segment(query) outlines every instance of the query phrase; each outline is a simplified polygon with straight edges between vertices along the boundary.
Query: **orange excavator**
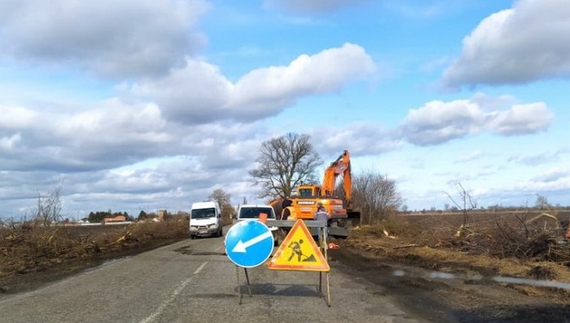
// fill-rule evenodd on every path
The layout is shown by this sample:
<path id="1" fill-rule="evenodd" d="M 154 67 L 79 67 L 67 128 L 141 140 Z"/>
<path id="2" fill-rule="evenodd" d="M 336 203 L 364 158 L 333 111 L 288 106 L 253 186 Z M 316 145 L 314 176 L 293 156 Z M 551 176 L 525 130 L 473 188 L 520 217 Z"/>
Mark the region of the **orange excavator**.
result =
<path id="1" fill-rule="evenodd" d="M 351 205 L 352 199 L 352 184 L 350 160 L 350 154 L 346 149 L 340 156 L 325 169 L 323 181 L 322 185 L 300 185 L 289 199 L 291 205 L 289 205 L 289 220 L 299 219 L 308 220 L 313 220 L 317 208 L 317 204 L 321 203 L 326 209 L 329 215 L 329 234 L 334 237 L 339 238 L 346 238 L 349 232 L 349 228 L 354 220 L 360 221 L 360 212 L 353 210 Z M 335 192 L 336 184 L 338 176 L 342 176 L 343 190 L 343 196 L 339 197 Z M 279 198 L 269 202 L 276 210 L 277 214 L 282 214 L 281 206 L 283 201 L 283 198 Z"/>

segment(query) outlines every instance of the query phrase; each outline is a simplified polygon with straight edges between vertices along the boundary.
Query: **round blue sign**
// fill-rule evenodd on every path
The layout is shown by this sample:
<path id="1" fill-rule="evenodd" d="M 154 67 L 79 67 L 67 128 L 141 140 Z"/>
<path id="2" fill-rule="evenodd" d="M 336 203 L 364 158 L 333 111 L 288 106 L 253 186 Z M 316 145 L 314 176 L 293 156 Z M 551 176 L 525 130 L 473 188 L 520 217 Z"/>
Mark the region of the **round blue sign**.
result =
<path id="1" fill-rule="evenodd" d="M 225 250 L 228 257 L 232 262 L 241 267 L 250 268 L 258 266 L 266 261 L 269 257 L 273 249 L 274 243 L 273 235 L 269 228 L 263 223 L 258 221 L 240 221 L 232 226 L 226 234 L 225 241 Z"/>

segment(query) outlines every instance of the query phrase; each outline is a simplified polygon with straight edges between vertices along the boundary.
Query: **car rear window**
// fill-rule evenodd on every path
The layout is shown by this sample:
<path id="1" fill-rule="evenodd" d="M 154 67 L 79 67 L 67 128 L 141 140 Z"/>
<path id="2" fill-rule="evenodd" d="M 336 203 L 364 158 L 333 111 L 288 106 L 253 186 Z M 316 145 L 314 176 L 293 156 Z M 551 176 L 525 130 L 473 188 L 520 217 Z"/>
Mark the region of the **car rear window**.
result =
<path id="1" fill-rule="evenodd" d="M 271 208 L 269 207 L 254 207 L 252 208 L 241 208 L 240 211 L 239 218 L 242 219 L 252 219 L 259 218 L 261 212 L 262 213 L 266 213 L 269 219 L 270 218 L 274 218 L 274 213 L 273 213 Z"/>

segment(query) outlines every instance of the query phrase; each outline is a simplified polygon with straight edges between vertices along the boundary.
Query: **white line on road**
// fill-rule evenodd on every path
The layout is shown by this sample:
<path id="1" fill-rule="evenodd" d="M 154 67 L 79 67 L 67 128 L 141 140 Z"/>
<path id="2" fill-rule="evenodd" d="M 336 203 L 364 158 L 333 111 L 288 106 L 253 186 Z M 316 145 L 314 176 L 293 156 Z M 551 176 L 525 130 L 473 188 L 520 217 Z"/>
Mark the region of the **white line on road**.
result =
<path id="1" fill-rule="evenodd" d="M 197 269 L 196 270 L 193 274 L 194 275 L 198 274 L 202 269 L 206 266 L 207 262 L 205 262 Z"/>
<path id="2" fill-rule="evenodd" d="M 168 298 L 164 300 L 156 310 L 156 311 L 140 322 L 141 323 L 149 323 L 154 321 L 166 308 L 171 303 L 175 300 L 175 299 L 182 291 L 192 280 L 195 276 L 197 274 L 206 266 L 208 262 L 203 262 L 200 266 L 193 274 L 193 275 L 185 280 L 170 294 Z"/>

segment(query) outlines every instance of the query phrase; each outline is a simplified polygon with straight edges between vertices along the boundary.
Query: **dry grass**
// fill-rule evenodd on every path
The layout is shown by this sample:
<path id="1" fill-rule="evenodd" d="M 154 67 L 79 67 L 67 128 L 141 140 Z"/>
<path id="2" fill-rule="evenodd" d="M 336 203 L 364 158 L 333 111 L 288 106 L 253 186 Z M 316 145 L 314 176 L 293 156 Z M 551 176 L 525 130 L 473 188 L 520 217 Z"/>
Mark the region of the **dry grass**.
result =
<path id="1" fill-rule="evenodd" d="M 151 222 L 145 223 L 140 222 L 127 225 L 84 226 L 69 226 L 47 227 L 32 224 L 14 225 L 0 229 L 0 255 L 2 259 L 0 266 L 0 277 L 31 272 L 44 271 L 58 264 L 100 258 L 112 258 L 133 249 L 139 250 L 169 243 L 188 236 L 188 223 L 184 221 L 166 221 L 155 223 Z"/>
<path id="2" fill-rule="evenodd" d="M 474 223 L 466 228 L 461 228 L 442 217 L 435 218 L 428 216 L 424 218 L 416 218 L 412 221 L 396 217 L 372 226 L 362 226 L 353 229 L 349 238 L 340 242 L 342 246 L 365 250 L 373 256 L 385 261 L 403 263 L 428 269 L 468 276 L 473 275 L 488 277 L 501 276 L 530 279 L 547 280 L 570 283 L 570 244 L 561 244 L 560 230 L 541 227 L 531 227 L 516 219 L 509 221 L 504 219 L 481 223 Z M 512 287 L 524 293 L 567 300 L 570 295 L 569 290 L 518 285 Z"/>

